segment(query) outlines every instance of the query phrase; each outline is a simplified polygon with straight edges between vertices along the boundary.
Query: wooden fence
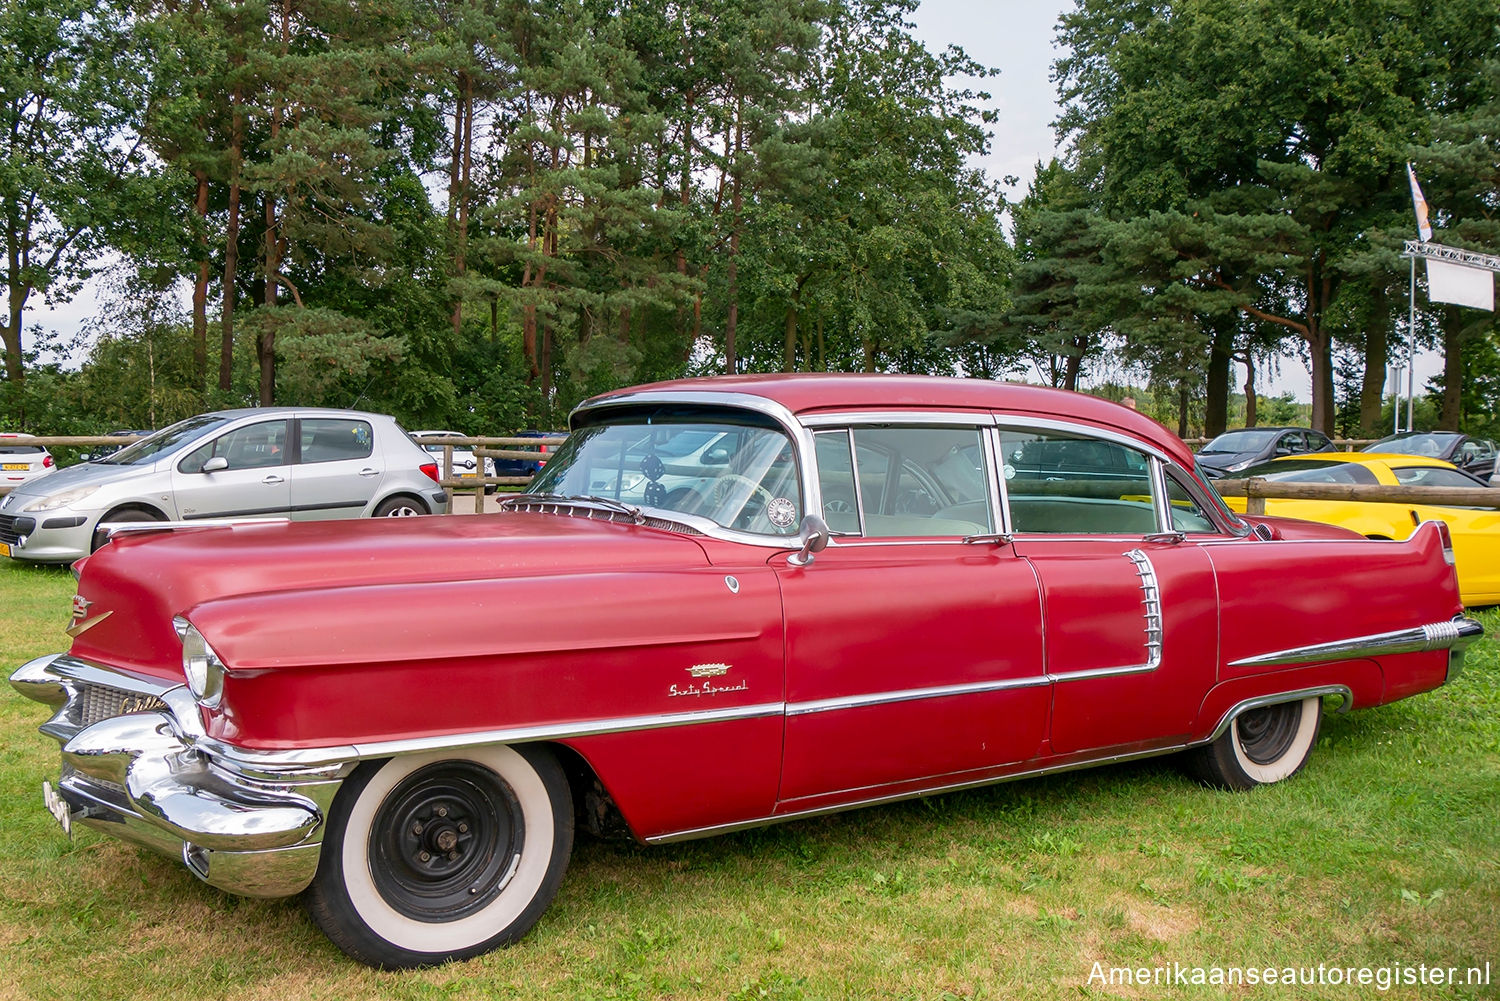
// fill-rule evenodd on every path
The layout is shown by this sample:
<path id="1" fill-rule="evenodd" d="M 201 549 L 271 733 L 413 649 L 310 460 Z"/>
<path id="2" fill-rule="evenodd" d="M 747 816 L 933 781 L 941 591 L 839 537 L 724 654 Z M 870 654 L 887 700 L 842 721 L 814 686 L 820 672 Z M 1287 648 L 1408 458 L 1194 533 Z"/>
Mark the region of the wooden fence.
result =
<path id="1" fill-rule="evenodd" d="M 1247 497 L 1247 514 L 1264 515 L 1266 499 L 1308 499 L 1398 503 L 1500 509 L 1500 488 L 1441 488 L 1392 485 L 1371 485 L 1275 482 L 1258 477 L 1247 479 L 1222 479 L 1210 481 L 1222 496 Z M 444 438 L 439 483 L 449 496 L 449 510 L 453 512 L 456 492 L 473 493 L 475 513 L 484 512 L 485 485 L 512 487 L 528 485 L 532 476 L 487 477 L 479 475 L 461 478 L 453 476 L 452 453 L 454 447 L 472 448 L 477 458 L 516 459 L 527 461 L 539 460 L 538 446 L 553 448 L 565 441 L 565 437 L 524 437 L 476 436 Z M 51 447 L 119 446 L 139 440 L 139 436 L 39 436 L 25 440 L 29 443 Z M 1353 450 L 1373 440 L 1346 439 L 1333 442 L 1342 450 Z"/>

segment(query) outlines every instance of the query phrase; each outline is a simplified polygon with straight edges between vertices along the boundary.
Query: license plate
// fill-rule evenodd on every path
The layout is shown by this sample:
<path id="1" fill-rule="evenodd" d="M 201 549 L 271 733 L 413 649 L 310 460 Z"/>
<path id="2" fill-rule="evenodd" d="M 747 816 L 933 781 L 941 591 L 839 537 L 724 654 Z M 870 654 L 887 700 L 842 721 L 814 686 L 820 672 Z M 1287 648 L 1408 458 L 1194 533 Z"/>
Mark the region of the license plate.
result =
<path id="1" fill-rule="evenodd" d="M 29 464 L 23 463 L 6 463 L 0 466 L 5 471 L 24 471 L 30 468 Z"/>
<path id="2" fill-rule="evenodd" d="M 11 557 L 11 550 L 9 545 L 4 543 L 0 543 L 0 556 Z"/>
<path id="3" fill-rule="evenodd" d="M 459 478 L 476 478 L 476 474 L 472 472 L 464 472 L 459 474 Z"/>
<path id="4" fill-rule="evenodd" d="M 71 839 L 71 808 L 51 785 L 50 781 L 44 780 L 43 785 L 43 797 L 46 808 L 60 824 L 65 834 Z"/>

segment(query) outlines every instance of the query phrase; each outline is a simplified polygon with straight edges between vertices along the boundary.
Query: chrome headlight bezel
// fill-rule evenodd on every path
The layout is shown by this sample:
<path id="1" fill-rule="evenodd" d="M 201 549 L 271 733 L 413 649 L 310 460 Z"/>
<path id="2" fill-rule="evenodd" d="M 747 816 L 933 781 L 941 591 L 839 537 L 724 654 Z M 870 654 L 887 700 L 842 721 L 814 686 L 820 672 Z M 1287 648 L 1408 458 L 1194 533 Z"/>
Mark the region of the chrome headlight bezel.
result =
<path id="1" fill-rule="evenodd" d="M 43 496 L 19 508 L 22 513 L 50 511 L 74 505 L 90 496 L 100 489 L 100 484 L 82 486 Z"/>
<path id="2" fill-rule="evenodd" d="M 184 616 L 175 616 L 172 622 L 183 645 L 183 668 L 188 688 L 199 705 L 212 710 L 218 706 L 222 698 L 225 669 L 223 662 L 198 630 Z"/>

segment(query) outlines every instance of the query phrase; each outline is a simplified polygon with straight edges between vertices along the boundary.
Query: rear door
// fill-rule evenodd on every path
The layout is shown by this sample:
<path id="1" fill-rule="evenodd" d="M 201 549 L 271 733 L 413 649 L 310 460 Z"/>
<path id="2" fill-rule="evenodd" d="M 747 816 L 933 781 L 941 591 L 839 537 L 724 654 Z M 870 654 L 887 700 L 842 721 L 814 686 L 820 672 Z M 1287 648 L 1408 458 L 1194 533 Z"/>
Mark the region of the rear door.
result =
<path id="1" fill-rule="evenodd" d="M 1212 566 L 1198 541 L 1223 537 L 1182 486 L 1167 479 L 1161 460 L 1129 442 L 1082 429 L 1017 425 L 999 428 L 999 449 L 1015 552 L 1034 568 L 1041 585 L 1047 675 L 1053 686 L 1050 751 L 1063 754 L 1107 748 L 1138 749 L 1169 743 L 1187 732 L 1202 698 L 1216 678 L 1217 596 Z"/>
<path id="2" fill-rule="evenodd" d="M 384 464 L 374 442 L 374 429 L 370 421 L 356 417 L 321 416 L 298 418 L 299 431 L 298 460 L 291 468 L 290 506 L 293 518 L 299 520 L 359 518 L 369 508 L 382 479 Z"/>

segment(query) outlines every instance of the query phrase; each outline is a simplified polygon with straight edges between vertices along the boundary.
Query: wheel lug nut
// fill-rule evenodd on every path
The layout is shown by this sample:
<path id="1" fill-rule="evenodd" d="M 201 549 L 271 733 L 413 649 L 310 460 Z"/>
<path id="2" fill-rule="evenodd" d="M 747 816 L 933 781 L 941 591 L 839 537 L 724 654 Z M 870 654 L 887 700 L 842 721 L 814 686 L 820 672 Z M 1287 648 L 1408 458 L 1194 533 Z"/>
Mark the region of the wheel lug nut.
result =
<path id="1" fill-rule="evenodd" d="M 419 859 L 423 862 L 427 862 L 431 860 L 431 855 L 426 851 L 422 851 L 419 855 Z"/>
<path id="2" fill-rule="evenodd" d="M 459 823 L 457 828 L 460 833 L 467 833 L 468 829 L 468 825 L 465 823 Z"/>
<path id="3" fill-rule="evenodd" d="M 446 817 L 448 813 L 447 807 L 443 806 L 439 806 L 436 811 L 437 816 L 442 817 Z"/>
<path id="4" fill-rule="evenodd" d="M 421 823 L 417 823 L 413 825 L 412 832 L 415 835 L 419 835 L 423 832 L 423 827 Z"/>
<path id="5" fill-rule="evenodd" d="M 459 854 L 456 850 L 450 852 L 447 857 L 451 861 L 455 861 L 459 858 Z"/>

